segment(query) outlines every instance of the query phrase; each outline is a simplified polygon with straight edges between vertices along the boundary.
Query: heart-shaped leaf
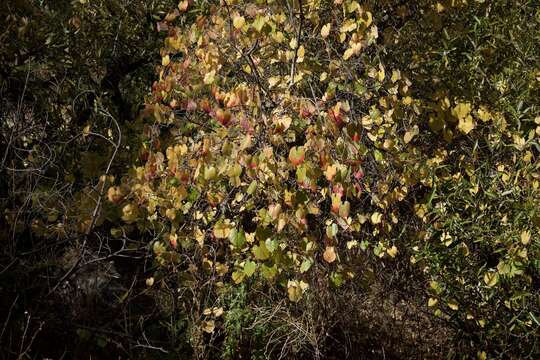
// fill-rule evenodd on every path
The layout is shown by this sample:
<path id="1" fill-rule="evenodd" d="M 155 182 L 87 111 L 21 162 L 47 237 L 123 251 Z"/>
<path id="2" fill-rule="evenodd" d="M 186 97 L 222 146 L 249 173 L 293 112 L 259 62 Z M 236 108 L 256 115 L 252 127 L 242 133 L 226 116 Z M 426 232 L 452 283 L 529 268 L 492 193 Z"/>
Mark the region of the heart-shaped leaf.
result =
<path id="1" fill-rule="evenodd" d="M 293 166 L 298 166 L 304 162 L 305 154 L 305 152 L 304 147 L 292 147 L 290 150 L 289 155 L 289 159 Z"/>

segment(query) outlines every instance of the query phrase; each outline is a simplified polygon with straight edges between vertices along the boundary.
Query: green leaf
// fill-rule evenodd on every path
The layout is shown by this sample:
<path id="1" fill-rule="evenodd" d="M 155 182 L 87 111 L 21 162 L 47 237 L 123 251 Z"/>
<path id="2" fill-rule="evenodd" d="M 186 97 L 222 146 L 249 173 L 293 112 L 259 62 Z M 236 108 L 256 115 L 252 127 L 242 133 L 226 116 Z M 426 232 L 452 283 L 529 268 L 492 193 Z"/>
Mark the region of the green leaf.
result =
<path id="1" fill-rule="evenodd" d="M 310 258 L 308 258 L 303 261 L 300 267 L 300 273 L 304 273 L 308 271 L 311 267 L 313 263 L 313 260 Z"/>
<path id="2" fill-rule="evenodd" d="M 246 243 L 246 240 L 245 233 L 243 229 L 237 230 L 238 229 L 234 229 L 230 232 L 229 236 L 229 240 L 234 247 L 238 249 L 240 249 L 244 247 Z"/>
<path id="3" fill-rule="evenodd" d="M 333 238 L 337 235 L 338 231 L 338 225 L 334 223 L 332 224 L 327 226 L 326 229 L 326 233 L 327 237 L 332 238 Z"/>
<path id="4" fill-rule="evenodd" d="M 207 167 L 204 172 L 204 179 L 207 180 L 211 180 L 215 179 L 217 175 L 217 171 L 215 167 L 211 166 L 209 167 Z"/>
<path id="5" fill-rule="evenodd" d="M 179 186 L 180 182 L 178 178 L 176 177 L 172 177 L 169 181 L 169 183 L 170 185 L 175 187 Z"/>
<path id="6" fill-rule="evenodd" d="M 274 240 L 268 239 L 265 241 L 265 245 L 269 252 L 272 253 L 277 249 L 278 245 L 278 244 L 277 240 Z"/>
<path id="7" fill-rule="evenodd" d="M 333 272 L 330 276 L 330 280 L 334 286 L 339 287 L 342 285 L 343 281 L 343 277 L 341 273 Z"/>
<path id="8" fill-rule="evenodd" d="M 252 195 L 255 191 L 257 187 L 257 183 L 254 179 L 250 184 L 247 190 L 247 193 L 250 195 Z"/>
<path id="9" fill-rule="evenodd" d="M 258 226 L 256 230 L 256 236 L 258 240 L 263 241 L 270 238 L 272 235 L 273 234 L 272 229 L 271 229 L 267 227 L 262 227 Z"/>
<path id="10" fill-rule="evenodd" d="M 259 14 L 253 23 L 253 26 L 257 32 L 261 32 L 262 29 L 268 20 L 266 16 L 261 16 Z"/>
<path id="11" fill-rule="evenodd" d="M 243 271 L 236 271 L 232 273 L 232 280 L 237 284 L 239 284 L 244 280 L 245 276 L 245 272 Z"/>
<path id="12" fill-rule="evenodd" d="M 244 272 L 247 277 L 251 277 L 254 273 L 257 267 L 256 263 L 252 261 L 248 260 L 244 263 Z"/>
<path id="13" fill-rule="evenodd" d="M 270 254 L 269 250 L 268 250 L 264 241 L 260 241 L 259 244 L 252 247 L 252 252 L 257 260 L 265 260 L 269 258 Z"/>
<path id="14" fill-rule="evenodd" d="M 380 161 L 384 160 L 383 154 L 378 150 L 376 148 L 374 151 L 374 157 L 377 162 L 382 162 Z"/>
<path id="15" fill-rule="evenodd" d="M 269 280 L 273 280 L 277 274 L 277 267 L 275 264 L 272 266 L 271 267 L 264 264 L 262 264 L 261 269 L 261 274 L 265 279 Z"/>
<path id="16" fill-rule="evenodd" d="M 360 249 L 364 251 L 368 248 L 369 244 L 367 240 L 364 240 L 360 242 Z"/>
<path id="17" fill-rule="evenodd" d="M 499 274 L 496 272 L 486 272 L 484 275 L 483 279 L 485 283 L 488 287 L 494 287 L 498 282 L 499 278 Z"/>

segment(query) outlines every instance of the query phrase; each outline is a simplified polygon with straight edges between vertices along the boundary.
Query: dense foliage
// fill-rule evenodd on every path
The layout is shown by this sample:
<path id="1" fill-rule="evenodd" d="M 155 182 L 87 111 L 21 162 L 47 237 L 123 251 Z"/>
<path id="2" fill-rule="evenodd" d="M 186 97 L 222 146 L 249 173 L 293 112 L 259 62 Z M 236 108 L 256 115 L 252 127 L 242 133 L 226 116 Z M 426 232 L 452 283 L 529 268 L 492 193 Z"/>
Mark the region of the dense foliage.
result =
<path id="1" fill-rule="evenodd" d="M 104 237 L 123 246 L 102 258 L 87 260 L 86 264 L 150 252 L 152 264 L 119 299 L 120 304 L 135 293 L 150 297 L 169 321 L 151 330 L 172 339 L 169 347 L 146 344 L 142 354 L 130 347 L 129 356 L 149 356 L 153 350 L 200 358 L 359 357 L 538 357 L 540 320 L 540 180 L 539 163 L 540 113 L 537 100 L 540 93 L 540 10 L 534 1 L 354 1 L 350 0 L 242 1 L 182 1 L 157 20 L 157 32 L 165 37 L 158 56 L 156 35 L 136 21 L 144 5 L 133 13 L 115 2 L 74 2 L 68 24 L 74 28 L 73 38 L 60 31 L 45 46 L 54 67 L 63 64 L 66 81 L 79 77 L 90 91 L 74 83 L 61 94 L 40 95 L 41 83 L 31 93 L 51 100 L 38 105 L 32 115 L 55 117 L 40 128 L 46 139 L 21 139 L 35 146 L 23 158 L 19 147 L 9 147 L 5 159 L 28 168 L 44 150 L 62 148 L 74 162 L 62 163 L 64 181 L 45 182 L 23 193 L 11 192 L 5 218 L 16 234 L 26 229 L 18 217 L 30 192 L 32 201 L 26 223 L 39 239 L 80 237 L 72 262 L 56 278 L 52 294 L 79 269 L 88 247 L 100 254 Z M 135 116 L 151 75 L 133 75 L 134 67 L 156 60 L 157 77 L 144 99 L 144 109 Z M 0 55 L 16 72 L 21 61 L 8 47 Z M 104 31 L 90 36 L 84 26 L 99 23 Z M 78 111 L 76 103 L 81 96 L 92 105 Z M 39 16 L 35 22 L 10 18 L 13 24 L 20 20 L 39 30 Z M 75 180 L 68 201 L 63 183 Z M 79 113 L 78 126 L 65 118 Z M 3 132 L 7 135 L 19 120 L 14 119 Z M 9 186 L 31 179 L 14 177 Z M 91 240 L 99 237 L 99 250 Z M 64 147 L 77 143 L 71 152 Z"/>

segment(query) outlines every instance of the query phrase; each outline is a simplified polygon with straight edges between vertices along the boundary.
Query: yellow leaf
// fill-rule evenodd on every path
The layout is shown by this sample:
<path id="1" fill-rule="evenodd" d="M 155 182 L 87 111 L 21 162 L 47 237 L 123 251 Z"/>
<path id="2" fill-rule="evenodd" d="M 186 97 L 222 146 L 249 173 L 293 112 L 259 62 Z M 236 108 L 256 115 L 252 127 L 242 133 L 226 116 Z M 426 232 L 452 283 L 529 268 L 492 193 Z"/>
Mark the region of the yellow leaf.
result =
<path id="1" fill-rule="evenodd" d="M 471 110 L 471 104 L 469 103 L 458 103 L 452 110 L 452 114 L 458 119 L 463 119 L 467 117 L 470 114 Z"/>
<path id="2" fill-rule="evenodd" d="M 460 308 L 459 307 L 458 303 L 454 300 L 451 300 L 447 302 L 448 307 L 453 310 L 456 311 Z"/>
<path id="3" fill-rule="evenodd" d="M 324 173 L 328 181 L 332 181 L 337 172 L 337 165 L 333 164 L 334 165 L 328 165 L 326 170 Z"/>
<path id="4" fill-rule="evenodd" d="M 344 203 L 340 205 L 339 210 L 339 215 L 343 218 L 348 218 L 350 213 L 350 205 L 349 201 L 345 201 Z"/>
<path id="5" fill-rule="evenodd" d="M 170 208 L 166 210 L 165 214 L 170 220 L 174 220 L 176 217 L 176 210 L 174 208 Z"/>
<path id="6" fill-rule="evenodd" d="M 308 284 L 302 281 L 293 281 L 289 280 L 287 285 L 287 289 L 289 300 L 293 302 L 297 302 L 301 300 L 303 294 L 306 290 L 308 288 Z"/>
<path id="7" fill-rule="evenodd" d="M 496 285 L 499 279 L 499 274 L 496 272 L 486 272 L 483 279 L 486 284 L 488 287 L 492 287 Z"/>
<path id="8" fill-rule="evenodd" d="M 438 299 L 434 298 L 429 298 L 428 301 L 428 307 L 433 307 L 438 303 Z"/>
<path id="9" fill-rule="evenodd" d="M 484 122 L 486 122 L 492 119 L 492 116 L 485 106 L 480 106 L 480 107 L 477 111 L 478 117 Z"/>
<path id="10" fill-rule="evenodd" d="M 281 78 L 278 76 L 272 76 L 268 78 L 268 85 L 272 88 L 278 84 Z"/>
<path id="11" fill-rule="evenodd" d="M 250 244 L 252 244 L 255 240 L 255 232 L 253 233 L 245 233 L 246 239 L 246 241 Z"/>
<path id="12" fill-rule="evenodd" d="M 368 11 L 367 11 L 363 14 L 363 18 L 362 21 L 364 25 L 366 28 L 370 26 L 371 25 L 373 20 L 372 13 Z"/>
<path id="13" fill-rule="evenodd" d="M 233 26 L 237 29 L 239 29 L 243 27 L 245 23 L 245 18 L 242 16 L 235 16 L 233 20 Z"/>
<path id="14" fill-rule="evenodd" d="M 297 39 L 296 38 L 292 38 L 289 44 L 289 45 L 291 48 L 292 49 L 296 49 L 298 45 Z"/>
<path id="15" fill-rule="evenodd" d="M 351 2 L 353 3 L 348 4 L 347 10 L 349 13 L 353 13 L 355 11 L 362 8 L 360 6 L 356 1 Z"/>
<path id="16" fill-rule="evenodd" d="M 273 204 L 269 205 L 269 209 L 268 212 L 272 219 L 272 220 L 276 220 L 280 214 L 282 209 L 281 206 L 281 204 L 277 203 L 278 204 Z"/>
<path id="17" fill-rule="evenodd" d="M 388 255 L 390 255 L 393 259 L 397 255 L 398 251 L 397 247 L 394 245 L 389 249 L 387 249 L 387 251 Z"/>
<path id="18" fill-rule="evenodd" d="M 349 249 L 349 250 L 358 246 L 358 241 L 356 240 L 351 240 L 353 241 L 348 241 L 346 245 L 347 245 L 347 249 Z"/>
<path id="19" fill-rule="evenodd" d="M 468 115 L 468 116 L 459 119 L 458 128 L 462 133 L 467 134 L 475 128 L 474 120 L 473 120 L 472 116 Z"/>
<path id="20" fill-rule="evenodd" d="M 272 34 L 273 39 L 278 43 L 282 43 L 285 39 L 284 34 L 282 32 L 278 31 L 278 32 Z"/>
<path id="21" fill-rule="evenodd" d="M 303 62 L 303 61 L 305 54 L 305 49 L 303 45 L 302 45 L 298 48 L 297 55 L 297 63 Z"/>
<path id="22" fill-rule="evenodd" d="M 206 73 L 203 80 L 204 84 L 208 85 L 212 84 L 215 80 L 215 76 L 216 72 L 217 71 L 213 70 L 207 73 Z"/>
<path id="23" fill-rule="evenodd" d="M 385 76 L 385 71 L 384 67 L 380 64 L 379 65 L 379 71 L 377 73 L 377 77 L 379 82 L 382 82 L 384 80 Z"/>
<path id="24" fill-rule="evenodd" d="M 221 221 L 219 221 L 214 225 L 213 232 L 214 236 L 219 239 L 224 239 L 228 238 L 231 229 L 228 225 Z"/>
<path id="25" fill-rule="evenodd" d="M 228 265 L 220 263 L 216 263 L 215 268 L 216 268 L 216 272 L 219 276 L 223 276 L 228 273 L 229 267 L 228 269 Z"/>
<path id="26" fill-rule="evenodd" d="M 232 280 L 233 280 L 235 284 L 241 284 L 244 279 L 246 275 L 245 274 L 243 271 L 236 271 L 232 273 Z"/>
<path id="27" fill-rule="evenodd" d="M 445 246 L 449 246 L 453 243 L 453 239 L 451 235 L 447 232 L 443 232 L 440 237 L 441 242 L 445 244 Z"/>
<path id="28" fill-rule="evenodd" d="M 399 70 L 393 70 L 392 73 L 391 79 L 392 83 L 394 83 L 399 80 L 401 79 L 401 74 Z"/>
<path id="29" fill-rule="evenodd" d="M 324 38 L 328 37 L 329 34 L 331 29 L 331 25 L 332 24 L 328 23 L 321 28 L 321 32 L 320 32 L 322 37 Z"/>
<path id="30" fill-rule="evenodd" d="M 347 60 L 354 54 L 354 50 L 352 48 L 348 48 L 344 53 L 343 55 L 343 59 L 346 60 Z"/>
<path id="31" fill-rule="evenodd" d="M 197 227 L 194 232 L 194 235 L 195 239 L 199 245 L 200 246 L 202 247 L 204 244 L 204 238 L 205 236 L 203 232 Z"/>
<path id="32" fill-rule="evenodd" d="M 326 247 L 326 248 L 323 254 L 323 257 L 326 262 L 331 263 L 335 261 L 336 260 L 336 256 L 335 247 L 331 246 L 330 247 Z"/>
<path id="33" fill-rule="evenodd" d="M 523 231 L 521 234 L 521 241 L 523 245 L 527 245 L 530 241 L 530 239 L 531 235 L 529 231 Z"/>
<path id="34" fill-rule="evenodd" d="M 170 59 L 169 55 L 167 55 L 163 57 L 162 60 L 162 65 L 165 66 L 169 65 L 170 61 Z"/>
<path id="35" fill-rule="evenodd" d="M 343 33 L 350 32 L 356 29 L 357 27 L 357 25 L 354 19 L 347 19 L 342 25 L 340 29 L 340 32 Z"/>
<path id="36" fill-rule="evenodd" d="M 273 87 L 280 82 L 280 76 L 273 76 L 268 78 L 269 87 L 271 88 Z"/>
<path id="37" fill-rule="evenodd" d="M 382 214 L 378 212 L 374 212 L 371 216 L 371 221 L 373 224 L 377 224 L 381 223 L 382 219 Z"/>
<path id="38" fill-rule="evenodd" d="M 410 96 L 407 96 L 402 99 L 402 103 L 405 105 L 409 105 L 412 104 L 413 100 L 414 99 Z"/>
<path id="39" fill-rule="evenodd" d="M 88 125 L 84 127 L 83 132 L 83 137 L 85 137 L 89 135 L 91 131 L 91 126 L 89 123 Z"/>
<path id="40" fill-rule="evenodd" d="M 404 136 L 404 141 L 406 144 L 410 142 L 413 139 L 414 135 L 411 131 L 407 131 Z"/>
<path id="41" fill-rule="evenodd" d="M 287 223 L 287 218 L 286 220 L 285 214 L 281 214 L 278 220 L 278 224 L 277 229 L 278 233 L 282 231 Z"/>
<path id="42" fill-rule="evenodd" d="M 208 316 L 212 314 L 212 309 L 208 308 L 206 308 L 205 310 L 204 308 L 203 315 Z"/>
<path id="43" fill-rule="evenodd" d="M 178 7 L 178 8 L 181 12 L 185 12 L 188 8 L 189 4 L 189 1 L 187 0 L 186 0 L 179 2 Z"/>
<path id="44" fill-rule="evenodd" d="M 202 330 L 207 333 L 213 333 L 215 329 L 215 324 L 214 320 L 210 320 L 208 321 L 203 321 L 202 326 Z"/>

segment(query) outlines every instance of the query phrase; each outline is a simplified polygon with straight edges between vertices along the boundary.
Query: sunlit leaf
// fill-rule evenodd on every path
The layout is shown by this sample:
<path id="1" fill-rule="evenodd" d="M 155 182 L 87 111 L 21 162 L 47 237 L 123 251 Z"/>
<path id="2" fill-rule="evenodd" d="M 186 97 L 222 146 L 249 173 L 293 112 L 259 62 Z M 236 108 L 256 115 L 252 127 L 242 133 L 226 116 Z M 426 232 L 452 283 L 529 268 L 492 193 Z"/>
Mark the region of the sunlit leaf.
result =
<path id="1" fill-rule="evenodd" d="M 213 231 L 214 236 L 219 239 L 224 239 L 228 238 L 231 230 L 231 227 L 227 224 L 222 221 L 218 221 L 214 226 Z"/>
<path id="2" fill-rule="evenodd" d="M 265 241 L 261 241 L 260 240 L 259 245 L 254 245 L 251 250 L 256 259 L 261 260 L 265 260 L 269 258 L 270 254 L 270 253 L 266 246 Z"/>
<path id="3" fill-rule="evenodd" d="M 331 246 L 327 246 L 323 254 L 323 258 L 326 262 L 331 263 L 335 261 L 337 257 L 335 247 Z"/>
<path id="4" fill-rule="evenodd" d="M 331 24 L 329 23 L 323 26 L 322 27 L 320 33 L 323 38 L 329 37 L 327 36 L 329 35 L 331 28 Z"/>
<path id="5" fill-rule="evenodd" d="M 247 260 L 244 264 L 243 268 L 244 270 L 244 272 L 247 277 L 251 277 L 254 273 L 257 267 L 256 263 L 252 261 Z"/>

